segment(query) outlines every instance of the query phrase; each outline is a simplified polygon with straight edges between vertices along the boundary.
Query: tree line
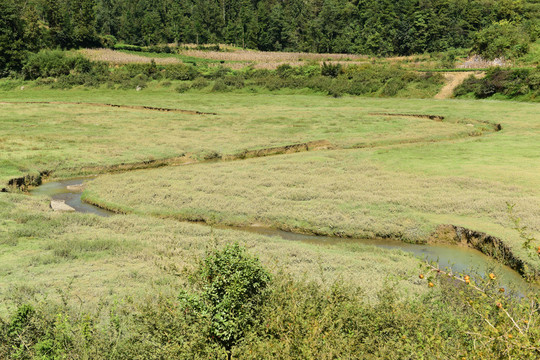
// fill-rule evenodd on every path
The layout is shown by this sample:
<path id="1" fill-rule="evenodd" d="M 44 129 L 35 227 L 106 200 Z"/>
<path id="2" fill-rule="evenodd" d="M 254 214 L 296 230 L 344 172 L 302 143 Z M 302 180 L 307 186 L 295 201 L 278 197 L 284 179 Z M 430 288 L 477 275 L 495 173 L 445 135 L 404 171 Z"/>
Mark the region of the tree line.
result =
<path id="1" fill-rule="evenodd" d="M 23 2 L 3 0 L 0 4 L 0 62 L 10 62 L 10 54 L 16 59 L 16 52 L 22 49 L 95 47 L 106 45 L 117 41 L 137 45 L 148 45 L 174 42 L 203 44 L 222 43 L 266 51 L 293 51 L 335 53 L 358 53 L 374 55 L 406 55 L 457 48 L 470 47 L 476 35 L 480 30 L 502 21 L 520 26 L 520 31 L 526 33 L 534 40 L 540 31 L 539 19 L 540 7 L 538 0 L 30 0 Z"/>

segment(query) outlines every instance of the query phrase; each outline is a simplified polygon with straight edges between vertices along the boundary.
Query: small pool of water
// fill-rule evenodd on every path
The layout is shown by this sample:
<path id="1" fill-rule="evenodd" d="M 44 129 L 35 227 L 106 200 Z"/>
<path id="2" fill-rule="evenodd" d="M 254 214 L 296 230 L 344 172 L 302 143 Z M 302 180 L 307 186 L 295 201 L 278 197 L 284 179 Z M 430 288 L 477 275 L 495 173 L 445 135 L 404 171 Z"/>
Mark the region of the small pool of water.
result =
<path id="1" fill-rule="evenodd" d="M 219 227 L 223 228 L 250 232 L 271 237 L 278 237 L 286 240 L 303 242 L 318 245 L 353 244 L 360 244 L 373 246 L 386 249 L 393 249 L 411 253 L 430 262 L 437 262 L 441 269 L 449 268 L 455 273 L 465 273 L 474 272 L 480 274 L 485 274 L 491 272 L 495 273 L 501 284 L 508 290 L 515 290 L 519 294 L 523 294 L 527 289 L 528 285 L 519 273 L 474 249 L 466 247 L 453 245 L 425 245 L 405 243 L 397 240 L 380 238 L 370 239 L 351 239 L 322 236 L 315 236 L 293 233 L 270 228 L 252 226 L 254 227 Z M 81 200 L 81 191 L 68 190 L 66 186 L 79 185 L 92 180 L 96 177 L 82 177 L 62 181 L 48 182 L 32 190 L 31 194 L 48 196 L 54 200 L 63 200 L 78 212 L 93 214 L 100 216 L 110 216 L 114 213 L 83 202 Z"/>
<path id="2" fill-rule="evenodd" d="M 81 185 L 85 182 L 90 181 L 96 177 L 83 177 L 79 178 L 75 178 L 67 180 L 51 182 L 46 183 L 30 191 L 31 194 L 36 195 L 42 195 L 49 196 L 53 200 L 63 200 L 68 205 L 75 209 L 77 212 L 94 214 L 100 216 L 110 216 L 114 213 L 83 202 L 81 199 L 81 192 L 68 190 L 67 186 Z"/>

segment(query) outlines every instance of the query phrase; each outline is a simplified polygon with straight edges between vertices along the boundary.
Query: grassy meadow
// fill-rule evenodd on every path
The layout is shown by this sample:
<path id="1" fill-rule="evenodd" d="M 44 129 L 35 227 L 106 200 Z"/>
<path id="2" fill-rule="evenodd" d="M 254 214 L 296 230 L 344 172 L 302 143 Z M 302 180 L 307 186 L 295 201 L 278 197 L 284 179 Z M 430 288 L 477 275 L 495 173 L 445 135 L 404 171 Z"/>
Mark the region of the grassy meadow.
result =
<path id="1" fill-rule="evenodd" d="M 102 175 L 87 183 L 83 199 L 127 214 L 103 218 L 90 214 L 53 212 L 46 197 L 17 192 L 0 192 L 0 335 L 8 339 L 0 344 L 0 358 L 46 358 L 52 354 L 84 358 L 212 358 L 228 356 L 206 333 L 207 320 L 191 317 L 190 301 L 197 301 L 196 273 L 205 255 L 237 241 L 272 274 L 272 283 L 255 325 L 233 349 L 234 358 L 316 358 L 349 357 L 395 358 L 412 357 L 443 358 L 450 353 L 477 358 L 503 353 L 526 359 L 532 353 L 527 341 L 536 341 L 537 312 L 531 316 L 523 303 L 510 301 L 492 281 L 482 291 L 490 296 L 465 298 L 457 283 L 441 280 L 410 253 L 345 242 L 323 245 L 281 239 L 219 227 L 223 225 L 245 226 L 255 224 L 295 231 L 342 236 L 392 236 L 408 241 L 425 241 L 438 224 L 455 224 L 501 237 L 517 256 L 540 269 L 540 262 L 525 251 L 506 211 L 506 201 L 515 204 L 515 211 L 536 238 L 540 233 L 539 105 L 535 104 L 491 101 L 340 97 L 336 99 L 308 91 L 207 93 L 202 90 L 178 94 L 156 82 L 141 91 L 79 88 L 58 91 L 30 84 L 22 90 L 0 91 L 0 184 L 3 188 L 11 178 L 49 170 L 51 179 L 94 173 Z M 328 140 L 333 148 L 256 158 L 225 160 L 230 155 L 318 140 Z M 104 175 L 109 166 L 184 156 L 189 156 L 190 164 Z M 464 306 L 465 302 L 486 307 L 489 319 L 501 333 L 492 344 L 477 345 L 466 331 L 491 333 L 478 309 Z M 493 301 L 502 302 L 515 319 L 526 319 L 518 326 L 523 335 L 518 345 L 510 343 L 508 334 L 517 333 L 509 319 L 493 311 Z M 99 106 L 77 102 L 159 107 L 216 113 L 209 115 Z M 445 117 L 441 122 L 406 114 L 428 114 Z M 17 326 L 27 315 L 32 319 L 19 334 Z M 204 220 L 216 228 L 177 219 Z M 502 131 L 494 131 L 493 124 L 501 123 Z M 35 310 L 24 313 L 27 303 Z"/>
<path id="2" fill-rule="evenodd" d="M 74 213 L 56 213 L 49 209 L 47 198 L 1 193 L 0 197 L 2 229 L 0 233 L 0 297 L 1 301 L 0 314 L 5 315 L 17 304 L 29 302 L 58 301 L 62 294 L 69 299 L 70 305 L 79 305 L 81 300 L 87 310 L 96 309 L 101 301 L 109 302 L 126 298 L 140 299 L 150 293 L 172 293 L 182 287 L 186 280 L 181 274 L 194 266 L 207 249 L 236 241 L 245 246 L 254 254 L 259 254 L 264 265 L 276 272 L 280 270 L 299 278 L 307 277 L 311 280 L 331 283 L 339 278 L 364 289 L 367 297 L 373 300 L 385 283 L 370 284 L 372 279 L 382 272 L 399 283 L 402 296 L 406 297 L 425 292 L 417 278 L 418 260 L 408 253 L 398 251 L 382 250 L 385 259 L 381 259 L 381 249 L 369 246 L 348 244 L 320 247 L 230 230 L 220 230 L 201 225 L 134 215 L 103 218 L 91 215 Z"/>
<path id="3" fill-rule="evenodd" d="M 540 124 L 535 116 L 539 106 L 532 104 L 522 104 L 517 111 L 514 104 L 501 102 L 359 99 L 355 98 L 329 99 L 319 98 L 318 110 L 331 103 L 332 122 L 322 120 L 328 127 L 314 131 L 311 139 L 308 132 L 292 135 L 290 143 L 315 139 L 328 139 L 340 149 L 332 151 L 306 153 L 217 164 L 204 164 L 144 171 L 103 177 L 92 182 L 84 196 L 92 202 L 126 212 L 240 225 L 259 223 L 290 230 L 342 236 L 394 236 L 409 241 L 426 241 L 437 225 L 449 223 L 485 232 L 503 238 L 521 258 L 527 257 L 518 235 L 512 228 L 506 204 L 515 204 L 515 211 L 535 235 L 539 232 L 539 156 L 537 144 L 540 139 Z M 375 110 L 391 113 L 426 113 L 446 116 L 444 123 L 405 117 L 369 116 Z M 487 132 L 481 136 L 473 131 L 482 121 L 501 122 L 503 130 L 497 133 Z M 262 105 L 265 97 L 253 95 L 249 101 Z M 308 114 L 318 113 L 322 118 L 330 115 L 322 110 L 316 111 L 310 106 Z M 228 150 L 216 146 L 213 150 L 221 154 L 241 149 Z M 260 146 L 273 146 L 284 143 L 262 141 Z M 241 121 L 250 121 L 252 116 L 265 116 L 251 112 Z M 296 104 L 305 106 L 304 97 L 295 97 Z M 291 116 L 299 121 L 298 126 L 302 129 L 301 116 Z M 283 104 L 282 97 L 270 98 Z M 295 120 L 290 125 L 295 129 Z"/>
<path id="4" fill-rule="evenodd" d="M 275 147 L 317 140 L 327 140 L 337 148 L 368 147 L 422 141 L 435 141 L 477 135 L 491 128 L 487 125 L 467 116 L 466 112 L 452 116 L 448 106 L 437 106 L 438 102 L 420 101 L 399 101 L 402 105 L 395 107 L 395 100 L 345 98 L 336 100 L 314 95 L 272 95 L 208 94 L 200 93 L 176 94 L 155 86 L 140 92 L 124 90 L 78 90 L 62 91 L 37 88 L 2 93 L 0 101 L 9 102 L 0 104 L 3 115 L 0 120 L 1 160 L 3 170 L 0 174 L 0 183 L 4 184 L 11 178 L 45 170 L 53 171 L 55 178 L 77 175 L 83 167 L 95 167 L 188 155 L 198 158 L 235 154 L 247 150 Z M 24 104 L 42 101 L 110 103 L 122 105 L 142 105 L 209 112 L 218 115 L 200 115 L 67 104 Z M 442 123 L 426 119 L 370 115 L 374 112 L 401 112 L 443 115 L 448 116 Z"/>

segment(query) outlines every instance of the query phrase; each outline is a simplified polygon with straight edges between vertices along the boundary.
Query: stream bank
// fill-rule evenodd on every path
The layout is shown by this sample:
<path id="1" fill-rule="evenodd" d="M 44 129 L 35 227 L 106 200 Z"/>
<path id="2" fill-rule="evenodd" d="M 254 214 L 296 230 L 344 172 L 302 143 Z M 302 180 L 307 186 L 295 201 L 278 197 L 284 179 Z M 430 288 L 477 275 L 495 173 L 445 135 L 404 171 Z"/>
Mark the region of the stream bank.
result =
<path id="1" fill-rule="evenodd" d="M 497 244 L 501 240 L 483 233 L 475 232 L 451 225 L 444 225 L 447 231 L 452 227 L 460 240 L 452 244 L 416 244 L 406 243 L 396 239 L 386 238 L 359 239 L 353 238 L 339 238 L 327 236 L 299 234 L 261 226 L 238 227 L 226 226 L 215 226 L 216 228 L 248 232 L 270 237 L 278 237 L 285 240 L 302 242 L 314 245 L 359 244 L 404 251 L 430 262 L 436 262 L 441 269 L 447 268 L 456 273 L 472 272 L 481 275 L 491 272 L 495 272 L 504 288 L 513 289 L 523 294 L 529 285 L 517 270 L 506 265 L 496 258 L 484 254 L 478 250 L 470 247 L 474 243 L 482 240 L 487 243 Z M 75 178 L 61 181 L 49 182 L 37 187 L 30 191 L 31 195 L 47 196 L 54 200 L 63 201 L 77 212 L 92 214 L 107 217 L 116 213 L 81 201 L 82 184 L 95 178 L 97 176 Z M 519 265 L 521 260 L 517 259 L 508 265 Z M 206 226 L 212 226 L 203 222 Z"/>

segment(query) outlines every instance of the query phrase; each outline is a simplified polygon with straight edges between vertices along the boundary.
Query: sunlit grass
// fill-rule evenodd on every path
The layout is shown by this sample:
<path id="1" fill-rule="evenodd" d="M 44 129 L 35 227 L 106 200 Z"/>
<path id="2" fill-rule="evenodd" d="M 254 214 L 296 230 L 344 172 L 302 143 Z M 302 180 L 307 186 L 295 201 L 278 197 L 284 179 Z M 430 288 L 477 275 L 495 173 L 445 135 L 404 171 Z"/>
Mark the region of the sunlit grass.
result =
<path id="1" fill-rule="evenodd" d="M 332 282 L 338 278 L 361 287 L 369 298 L 374 299 L 384 281 L 374 282 L 370 280 L 382 273 L 399 281 L 402 295 L 409 296 L 424 291 L 416 275 L 419 261 L 407 253 L 360 245 L 317 246 L 287 241 L 238 231 L 213 229 L 205 226 L 138 216 L 118 216 L 103 218 L 81 214 L 59 214 L 49 210 L 44 199 L 14 194 L 0 194 L 0 216 L 3 225 L 0 237 L 0 314 L 21 301 L 40 301 L 57 299 L 64 292 L 72 304 L 79 305 L 79 299 L 83 299 L 85 308 L 97 307 L 100 300 L 111 301 L 116 298 L 139 297 L 151 292 L 175 293 L 186 279 L 182 276 L 183 268 L 193 268 L 208 248 L 236 241 L 248 247 L 250 252 L 258 255 L 266 266 L 273 271 L 282 270 L 299 278 L 304 277 L 320 282 Z"/>
<path id="2" fill-rule="evenodd" d="M 0 175 L 0 183 L 4 184 L 11 178 L 33 172 L 52 170 L 55 176 L 68 176 L 76 174 L 78 169 L 85 166 L 104 166 L 122 163 L 165 158 L 189 154 L 199 157 L 209 153 L 234 154 L 246 150 L 280 146 L 324 139 L 339 147 L 371 146 L 466 137 L 471 133 L 482 132 L 484 125 L 468 119 L 465 114 L 453 114 L 446 109 L 436 108 L 437 102 L 346 98 L 332 99 L 314 95 L 176 94 L 154 87 L 143 92 L 112 90 L 82 90 L 60 91 L 32 89 L 2 93 L 3 101 L 32 101 L 97 102 L 132 105 L 146 105 L 217 113 L 217 115 L 196 115 L 66 104 L 0 104 L 3 116 L 0 120 L 0 162 L 3 166 Z M 426 119 L 402 118 L 369 115 L 376 111 L 391 112 L 434 113 L 448 116 L 444 122 L 434 122 Z M 474 123 L 474 127 L 467 126 L 468 121 Z"/>

